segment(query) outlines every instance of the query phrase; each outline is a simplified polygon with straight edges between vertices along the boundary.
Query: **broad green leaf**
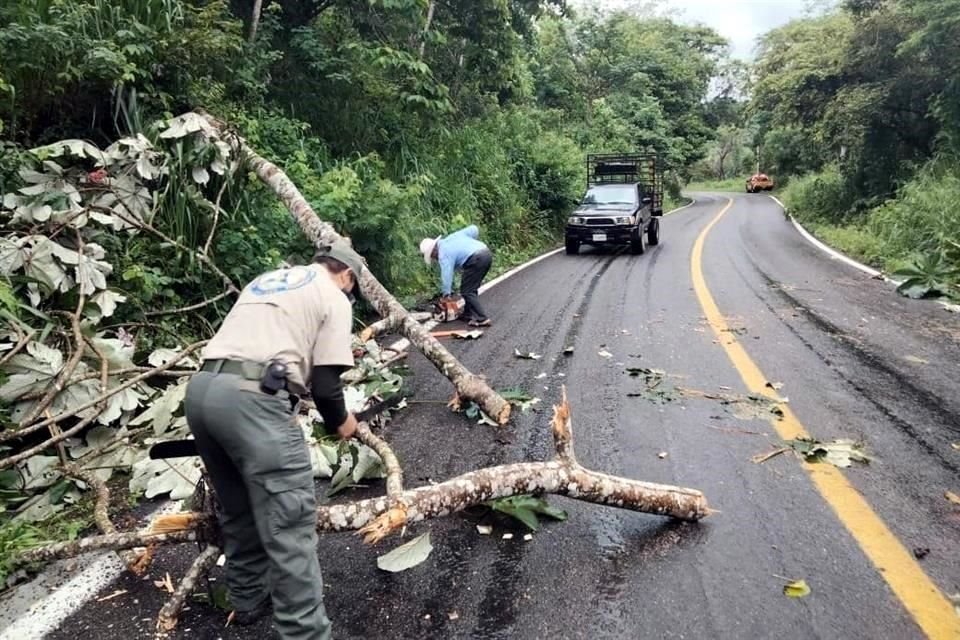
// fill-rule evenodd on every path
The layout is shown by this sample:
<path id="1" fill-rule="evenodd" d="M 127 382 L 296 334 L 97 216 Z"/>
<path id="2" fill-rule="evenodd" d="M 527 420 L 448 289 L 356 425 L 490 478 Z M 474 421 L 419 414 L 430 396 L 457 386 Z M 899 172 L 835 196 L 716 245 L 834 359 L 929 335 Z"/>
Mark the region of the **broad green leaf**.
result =
<path id="1" fill-rule="evenodd" d="M 148 458 L 144 458 L 133 465 L 132 476 L 129 485 L 130 491 L 136 493 L 142 491 L 147 498 L 151 498 L 169 493 L 172 500 L 180 500 L 189 497 L 193 492 L 201 473 L 201 462 L 199 457 L 162 460 L 152 460 Z"/>
<path id="2" fill-rule="evenodd" d="M 155 435 L 161 435 L 173 424 L 173 415 L 179 408 L 185 396 L 186 390 L 186 382 L 185 380 L 169 386 L 157 397 L 152 401 L 146 410 L 129 423 L 133 426 L 150 423 Z"/>
<path id="3" fill-rule="evenodd" d="M 360 444 L 357 449 L 357 461 L 352 472 L 352 478 L 355 483 L 367 478 L 381 478 L 385 477 L 385 469 L 382 461 L 380 457 L 374 450 L 367 446 Z"/>
<path id="4" fill-rule="evenodd" d="M 348 451 L 339 458 L 339 466 L 330 483 L 326 496 L 330 498 L 353 484 L 352 471 L 354 464 L 352 456 Z"/>
<path id="5" fill-rule="evenodd" d="M 377 558 L 377 565 L 379 569 L 394 573 L 406 570 L 421 564 L 428 558 L 433 549 L 430 539 L 430 533 L 427 532 L 399 546 L 387 553 Z"/>
<path id="6" fill-rule="evenodd" d="M 97 305 L 100 310 L 99 316 L 94 319 L 96 321 L 100 319 L 112 316 L 116 309 L 117 305 L 127 301 L 127 297 L 123 295 L 107 289 L 97 292 L 91 299 L 91 302 Z"/>

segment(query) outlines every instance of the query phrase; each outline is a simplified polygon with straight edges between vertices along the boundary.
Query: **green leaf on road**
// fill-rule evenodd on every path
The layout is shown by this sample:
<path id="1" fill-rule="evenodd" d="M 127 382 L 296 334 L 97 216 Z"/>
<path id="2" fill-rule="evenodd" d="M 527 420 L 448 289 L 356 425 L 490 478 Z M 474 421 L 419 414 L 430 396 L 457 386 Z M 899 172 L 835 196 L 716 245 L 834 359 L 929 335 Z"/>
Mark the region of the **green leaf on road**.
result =
<path id="1" fill-rule="evenodd" d="M 430 533 L 427 532 L 397 547 L 391 551 L 377 558 L 377 565 L 379 569 L 390 572 L 399 572 L 409 569 L 422 563 L 428 558 L 433 548 L 430 539 Z"/>
<path id="2" fill-rule="evenodd" d="M 535 531 L 539 528 L 539 522 L 537 514 L 543 515 L 561 521 L 567 520 L 567 512 L 550 505 L 544 498 L 527 495 L 518 495 L 494 500 L 487 503 L 493 510 L 503 513 L 521 522 L 529 529 Z"/>
<path id="3" fill-rule="evenodd" d="M 827 462 L 841 468 L 851 467 L 852 461 L 864 463 L 870 463 L 870 457 L 865 454 L 862 448 L 863 444 L 847 439 L 838 439 L 831 442 L 820 442 L 810 438 L 796 438 L 785 443 L 805 458 L 806 462 Z"/>
<path id="4" fill-rule="evenodd" d="M 788 584 L 784 585 L 783 590 L 784 595 L 791 598 L 801 598 L 810 594 L 812 591 L 804 579 L 789 582 Z"/>

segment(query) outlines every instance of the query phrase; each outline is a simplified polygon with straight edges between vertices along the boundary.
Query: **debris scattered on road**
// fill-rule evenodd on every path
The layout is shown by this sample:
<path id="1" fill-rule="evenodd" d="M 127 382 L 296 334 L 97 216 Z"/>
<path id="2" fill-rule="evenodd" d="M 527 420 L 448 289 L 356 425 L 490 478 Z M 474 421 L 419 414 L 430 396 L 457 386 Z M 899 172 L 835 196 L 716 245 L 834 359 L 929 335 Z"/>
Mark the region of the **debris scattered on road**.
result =
<path id="1" fill-rule="evenodd" d="M 482 535 L 492 535 L 493 527 L 489 525 L 477 525 L 476 527 L 479 534 Z"/>
<path id="2" fill-rule="evenodd" d="M 772 389 L 776 390 L 780 390 L 784 386 L 782 382 L 770 382 L 768 381 L 765 386 Z"/>
<path id="3" fill-rule="evenodd" d="M 791 581 L 784 585 L 783 590 L 784 595 L 791 598 L 801 598 L 810 594 L 811 590 L 805 580 L 801 579 Z"/>
<path id="4" fill-rule="evenodd" d="M 127 593 L 127 590 L 118 590 L 106 596 L 97 599 L 96 602 L 105 602 L 125 594 Z"/>
<path id="5" fill-rule="evenodd" d="M 548 374 L 546 372 L 542 372 L 535 377 L 537 380 L 546 378 Z"/>
<path id="6" fill-rule="evenodd" d="M 511 404 L 519 408 L 521 412 L 525 412 L 541 402 L 540 398 L 532 396 L 527 392 L 517 388 L 499 390 L 499 392 L 502 398 Z"/>
<path id="7" fill-rule="evenodd" d="M 950 491 L 945 491 L 944 496 L 947 500 L 954 504 L 960 505 L 960 496 Z"/>
<path id="8" fill-rule="evenodd" d="M 929 364 L 928 360 L 912 355 L 908 355 L 903 358 L 908 362 L 920 365 Z"/>
<path id="9" fill-rule="evenodd" d="M 563 355 L 567 356 L 571 356 L 574 352 L 574 347 L 572 346 L 567 346 L 563 351 Z"/>
<path id="10" fill-rule="evenodd" d="M 864 463 L 870 463 L 870 457 L 864 453 L 862 443 L 847 439 L 838 439 L 831 442 L 820 442 L 811 438 L 796 438 L 785 443 L 803 457 L 808 462 L 827 462 L 841 468 L 851 467 L 852 461 Z"/>
<path id="11" fill-rule="evenodd" d="M 450 611 L 452 612 L 448 612 L 447 616 L 450 621 L 455 621 L 459 619 L 459 613 L 456 611 Z"/>
<path id="12" fill-rule="evenodd" d="M 226 559 L 224 554 L 221 554 L 218 559 L 216 563 L 217 566 L 221 567 L 225 566 Z"/>
<path id="13" fill-rule="evenodd" d="M 502 539 L 505 540 L 510 540 L 514 537 L 512 533 L 505 533 L 502 535 Z"/>
<path id="14" fill-rule="evenodd" d="M 534 536 L 530 533 L 528 533 L 524 535 L 523 540 L 526 541 L 532 541 L 533 537 Z"/>
<path id="15" fill-rule="evenodd" d="M 781 447 L 768 452 L 757 454 L 751 457 L 751 461 L 757 464 L 761 464 L 772 458 L 791 450 L 790 447 Z"/>
<path id="16" fill-rule="evenodd" d="M 928 548 L 914 547 L 913 552 L 914 556 L 918 559 L 922 559 L 926 557 L 930 553 L 930 549 Z"/>
<path id="17" fill-rule="evenodd" d="M 400 572 L 421 564 L 428 558 L 433 548 L 429 538 L 431 533 L 427 532 L 399 546 L 387 553 L 377 558 L 377 565 L 379 569 L 390 572 Z"/>
<path id="18" fill-rule="evenodd" d="M 769 437 L 769 434 L 743 429 L 728 427 L 721 427 L 710 425 L 704 425 L 708 428 L 719 431 L 729 433 L 733 433 L 749 435 L 754 435 L 766 437 Z M 720 419 L 720 416 L 710 416 L 714 419 Z"/>
<path id="19" fill-rule="evenodd" d="M 458 339 L 469 340 L 479 339 L 485 332 L 478 330 L 450 330 L 448 331 L 441 331 L 431 332 L 431 337 L 438 338 L 453 337 Z"/>
<path id="20" fill-rule="evenodd" d="M 960 442 L 956 443 L 951 443 L 951 447 L 955 450 L 956 450 L 960 451 Z"/>
<path id="21" fill-rule="evenodd" d="M 169 573 L 166 573 L 164 579 L 160 580 L 154 581 L 154 585 L 158 588 L 166 590 L 170 594 L 174 593 L 175 590 Z"/>
<path id="22" fill-rule="evenodd" d="M 666 372 L 660 369 L 641 367 L 628 367 L 625 372 L 631 377 L 643 377 L 644 381 L 648 388 L 654 387 L 660 384 L 666 376 Z"/>
<path id="23" fill-rule="evenodd" d="M 612 354 L 605 349 L 601 349 L 598 353 L 601 357 L 608 358 L 612 358 L 614 354 Z"/>
<path id="24" fill-rule="evenodd" d="M 663 451 L 657 454 L 659 459 L 664 459 L 668 457 L 669 453 L 665 451 Z"/>
<path id="25" fill-rule="evenodd" d="M 684 397 L 697 397 L 718 401 L 737 418 L 742 420 L 769 419 L 771 415 L 779 419 L 783 417 L 784 413 L 780 405 L 788 402 L 788 398 L 771 398 L 764 395 L 756 394 L 741 395 L 737 394 L 707 392 L 696 389 L 681 387 L 677 387 L 677 391 Z"/>
<path id="26" fill-rule="evenodd" d="M 543 356 L 534 352 L 522 352 L 517 348 L 514 349 L 514 355 L 516 358 L 532 360 L 539 360 Z"/>

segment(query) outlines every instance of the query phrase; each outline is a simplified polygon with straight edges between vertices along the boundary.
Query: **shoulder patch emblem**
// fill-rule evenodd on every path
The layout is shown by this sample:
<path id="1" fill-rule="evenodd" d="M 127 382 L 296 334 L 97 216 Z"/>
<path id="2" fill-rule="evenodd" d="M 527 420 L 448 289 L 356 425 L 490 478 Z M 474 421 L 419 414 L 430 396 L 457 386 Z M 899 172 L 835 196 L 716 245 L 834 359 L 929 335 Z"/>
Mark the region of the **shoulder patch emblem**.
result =
<path id="1" fill-rule="evenodd" d="M 286 269 L 282 269 L 264 274 L 257 278 L 250 286 L 251 293 L 258 296 L 274 294 L 298 289 L 310 283 L 316 276 L 316 271 L 307 267 L 299 266 Z"/>

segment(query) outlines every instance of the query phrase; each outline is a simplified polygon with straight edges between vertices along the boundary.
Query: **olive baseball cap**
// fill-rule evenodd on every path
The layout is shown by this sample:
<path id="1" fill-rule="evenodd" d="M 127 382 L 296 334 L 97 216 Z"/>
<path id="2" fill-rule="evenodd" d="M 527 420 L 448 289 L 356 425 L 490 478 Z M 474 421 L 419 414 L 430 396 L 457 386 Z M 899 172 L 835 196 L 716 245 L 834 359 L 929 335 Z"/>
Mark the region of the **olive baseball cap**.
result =
<path id="1" fill-rule="evenodd" d="M 362 270 L 365 265 L 364 259 L 345 242 L 337 242 L 330 245 L 318 248 L 313 258 L 327 257 L 339 261 L 348 267 L 353 271 L 355 279 L 355 284 L 351 294 L 359 297 L 360 291 L 359 281 Z"/>

